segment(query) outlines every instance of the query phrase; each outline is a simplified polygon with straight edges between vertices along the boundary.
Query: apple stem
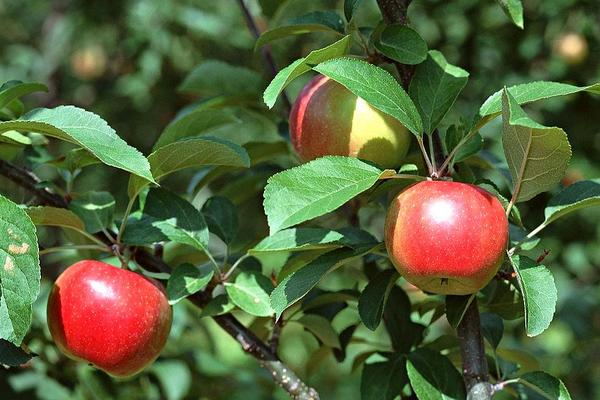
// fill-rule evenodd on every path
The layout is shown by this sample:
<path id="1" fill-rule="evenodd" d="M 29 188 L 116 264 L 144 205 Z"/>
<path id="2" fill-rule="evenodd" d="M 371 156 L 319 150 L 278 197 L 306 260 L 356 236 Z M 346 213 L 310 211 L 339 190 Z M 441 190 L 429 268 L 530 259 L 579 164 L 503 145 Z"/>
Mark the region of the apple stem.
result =
<path id="1" fill-rule="evenodd" d="M 466 399 L 473 400 L 491 400 L 494 393 L 494 387 L 489 381 L 488 372 L 488 368 L 481 329 L 479 311 L 476 298 L 473 298 L 457 328 L 457 333 L 459 341 L 462 360 L 462 368 L 463 376 L 468 394 Z"/>

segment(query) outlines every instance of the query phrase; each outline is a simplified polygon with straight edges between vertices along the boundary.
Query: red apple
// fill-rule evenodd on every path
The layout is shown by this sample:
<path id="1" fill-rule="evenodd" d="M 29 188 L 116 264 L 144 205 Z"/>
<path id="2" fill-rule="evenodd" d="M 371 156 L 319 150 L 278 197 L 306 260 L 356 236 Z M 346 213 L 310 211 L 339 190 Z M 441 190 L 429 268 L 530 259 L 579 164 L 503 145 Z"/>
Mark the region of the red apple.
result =
<path id="1" fill-rule="evenodd" d="M 322 75 L 318 75 L 309 82 L 300 93 L 292 109 L 290 117 L 290 133 L 292 143 L 303 162 L 327 155 L 335 155 L 355 157 L 371 161 L 385 168 L 392 168 L 400 165 L 408 150 L 411 135 L 400 122 L 388 115 L 379 111 L 338 83 Z"/>
<path id="2" fill-rule="evenodd" d="M 47 312 L 49 329 L 56 344 L 63 353 L 71 358 L 88 362 L 111 375 L 118 377 L 130 376 L 140 371 L 156 359 L 164 346 L 169 334 L 172 318 L 172 312 L 164 291 L 159 283 L 135 273 L 93 260 L 83 260 L 66 269 L 56 280 L 49 298 Z"/>
<path id="3" fill-rule="evenodd" d="M 508 236 L 508 223 L 505 211 L 497 198 L 486 191 L 474 185 L 447 181 L 426 181 L 415 184 L 397 196 L 390 205 L 385 224 L 385 241 L 389 256 L 399 273 L 408 281 L 423 290 L 432 293 L 461 295 L 475 293 L 486 285 L 496 273 L 504 257 Z"/>

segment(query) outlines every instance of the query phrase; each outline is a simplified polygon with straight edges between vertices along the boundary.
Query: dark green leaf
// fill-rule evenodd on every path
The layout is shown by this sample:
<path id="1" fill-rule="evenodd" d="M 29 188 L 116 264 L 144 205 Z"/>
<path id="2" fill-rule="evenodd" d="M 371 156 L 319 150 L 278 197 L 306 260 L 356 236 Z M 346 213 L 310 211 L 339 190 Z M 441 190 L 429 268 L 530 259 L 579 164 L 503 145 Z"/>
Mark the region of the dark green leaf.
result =
<path id="1" fill-rule="evenodd" d="M 237 210 L 235 206 L 227 197 L 215 196 L 208 199 L 201 209 L 204 216 L 210 232 L 212 232 L 227 244 L 231 244 L 237 234 L 239 226 L 239 220 Z"/>
<path id="2" fill-rule="evenodd" d="M 363 0 L 345 0 L 344 3 L 344 14 L 347 22 L 351 21 L 357 9 L 360 5 L 362 1 Z"/>
<path id="3" fill-rule="evenodd" d="M 0 109 L 4 108 L 12 101 L 28 94 L 41 91 L 46 92 L 48 91 L 48 87 L 42 83 L 32 82 L 28 83 L 24 83 L 20 81 L 9 81 L 0 86 Z"/>
<path id="4" fill-rule="evenodd" d="M 108 192 L 88 192 L 81 196 L 77 196 L 74 200 L 69 203 L 69 209 L 79 216 L 84 223 L 86 231 L 90 233 L 95 233 L 100 231 L 105 228 L 109 227 L 112 223 L 116 204 L 114 197 Z"/>
<path id="5" fill-rule="evenodd" d="M 446 298 L 446 316 L 449 322 L 453 329 L 457 329 L 468 307 L 474 299 L 475 295 L 460 296 L 452 295 L 448 295 Z"/>
<path id="6" fill-rule="evenodd" d="M 11 367 L 17 367 L 27 362 L 35 356 L 35 354 L 27 353 L 21 348 L 16 346 L 10 342 L 0 338 L 0 365 L 5 365 Z"/>
<path id="7" fill-rule="evenodd" d="M 314 22 L 300 23 L 278 27 L 263 33 L 261 35 L 257 40 L 255 44 L 255 50 L 259 49 L 265 45 L 274 41 L 294 35 L 299 35 L 317 32 L 322 32 L 333 33 L 337 35 L 342 35 L 339 30 L 334 29 L 330 26 Z"/>
<path id="8" fill-rule="evenodd" d="M 231 302 L 226 294 L 222 294 L 215 297 L 202 309 L 200 316 L 203 317 L 221 315 L 229 312 L 235 308 L 235 305 Z"/>
<path id="9" fill-rule="evenodd" d="M 394 359 L 388 361 L 366 364 L 363 368 L 361 379 L 361 400 L 393 400 L 400 394 L 403 388 L 408 382 L 408 378 L 406 370 L 406 358 L 403 356 L 395 356 Z"/>
<path id="10" fill-rule="evenodd" d="M 381 32 L 375 43 L 375 48 L 388 57 L 398 62 L 411 65 L 418 64 L 424 61 L 427 56 L 427 44 L 416 31 L 403 24 L 393 24 L 385 27 Z"/>
<path id="11" fill-rule="evenodd" d="M 177 267 L 172 271 L 167 284 L 167 293 L 170 305 L 172 305 L 187 297 L 204 289 L 211 280 L 214 274 L 214 271 L 212 265 L 206 264 L 198 267 L 187 263 Z"/>
<path id="12" fill-rule="evenodd" d="M 217 60 L 205 60 L 193 70 L 188 75 L 178 89 L 181 92 L 197 94 L 204 96 L 229 95 L 233 96 L 256 95 L 262 91 L 263 81 L 260 75 L 256 72 L 247 68 L 233 65 Z"/>
<path id="13" fill-rule="evenodd" d="M 564 189 L 552 198 L 544 210 L 545 218 L 544 224 L 547 225 L 559 218 L 574 211 L 584 208 L 600 205 L 600 178 L 593 180 L 578 181 Z"/>
<path id="14" fill-rule="evenodd" d="M 436 400 L 463 400 L 466 396 L 462 377 L 447 357 L 427 349 L 419 349 L 409 354 L 407 368 L 408 375 L 412 388 L 419 399 Z"/>
<path id="15" fill-rule="evenodd" d="M 482 334 L 483 332 L 484 337 L 490 344 L 495 349 L 497 348 L 502 338 L 504 330 L 504 324 L 502 318 L 495 314 L 491 313 L 483 313 L 480 315 Z"/>
<path id="16" fill-rule="evenodd" d="M 384 316 L 383 314 L 384 323 L 390 337 L 394 350 L 399 353 L 406 353 L 415 345 L 422 341 L 424 328 L 422 325 L 412 322 L 410 317 L 411 311 L 411 304 L 409 299 L 405 292 L 398 286 L 392 286 L 386 303 L 384 309 Z"/>
<path id="17" fill-rule="evenodd" d="M 426 133 L 430 133 L 437 127 L 454 103 L 456 99 L 467 83 L 469 75 L 467 71 L 448 63 L 443 54 L 435 50 L 430 50 L 426 61 L 417 66 L 414 76 L 411 81 L 409 93 L 415 104 L 421 116 L 423 123 L 423 128 Z"/>
<path id="18" fill-rule="evenodd" d="M 571 397 L 564 383 L 558 379 L 542 371 L 535 371 L 523 375 L 518 379 L 520 386 L 519 384 L 520 399 L 525 400 L 571 400 Z"/>
<path id="19" fill-rule="evenodd" d="M 301 324 L 315 336 L 320 341 L 326 346 L 339 349 L 341 346 L 337 332 L 334 329 L 329 320 L 319 315 L 313 314 L 305 314 L 296 321 Z"/>
<path id="20" fill-rule="evenodd" d="M 361 294 L 358 305 L 358 309 L 361 320 L 366 327 L 373 331 L 379 326 L 387 298 L 392 287 L 399 278 L 397 271 L 393 269 L 388 269 L 380 272 L 370 281 Z"/>
<path id="21" fill-rule="evenodd" d="M 289 20 L 288 23 L 290 25 L 297 25 L 318 24 L 323 25 L 327 27 L 340 33 L 344 33 L 345 28 L 344 23 L 342 19 L 336 12 L 332 11 L 317 11 L 299 16 Z"/>
<path id="22" fill-rule="evenodd" d="M 394 78 L 385 70 L 361 60 L 350 58 L 337 58 L 317 65 L 314 69 L 318 72 L 325 75 L 338 82 L 379 110 L 397 119 L 409 130 L 418 137 L 422 135 L 422 122 L 418 111 L 411 99 Z"/>

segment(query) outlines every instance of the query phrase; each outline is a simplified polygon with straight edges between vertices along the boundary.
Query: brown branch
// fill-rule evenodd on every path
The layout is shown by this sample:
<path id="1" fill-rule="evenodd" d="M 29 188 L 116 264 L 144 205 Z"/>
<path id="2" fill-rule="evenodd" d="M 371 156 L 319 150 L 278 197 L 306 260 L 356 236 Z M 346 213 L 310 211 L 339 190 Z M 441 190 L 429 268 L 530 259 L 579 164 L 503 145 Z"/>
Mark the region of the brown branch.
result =
<path id="1" fill-rule="evenodd" d="M 255 39 L 255 40 L 259 38 L 261 34 L 260 30 L 257 25 L 255 20 L 252 15 L 244 0 L 238 0 L 239 6 L 243 14 L 247 27 Z M 261 52 L 263 60 L 270 73 L 270 78 L 272 79 L 278 74 L 278 69 L 272 53 L 270 44 L 262 47 Z M 285 91 L 282 91 L 281 95 L 283 102 L 284 111 L 286 115 L 289 115 L 291 108 L 291 103 Z"/>
<path id="2" fill-rule="evenodd" d="M 213 317 L 216 323 L 238 342 L 246 352 L 258 360 L 260 364 L 270 372 L 275 382 L 290 394 L 291 399 L 306 400 L 318 400 L 319 396 L 315 389 L 309 387 L 292 371 L 284 365 L 270 347 L 249 330 L 231 314 L 225 314 Z M 64 198 L 39 185 L 41 180 L 31 172 L 16 166 L 4 160 L 0 160 L 0 175 L 4 176 L 34 194 L 43 204 L 61 208 L 65 208 L 69 205 Z M 171 268 L 158 256 L 150 253 L 145 248 L 133 247 L 131 252 L 136 262 L 140 264 L 144 269 L 155 272 L 170 272 Z M 203 307 L 211 300 L 210 293 L 200 292 L 187 298 L 196 306 Z M 106 236 L 98 234 L 97 237 L 108 245 L 112 245 Z"/>
<path id="3" fill-rule="evenodd" d="M 476 298 L 475 297 L 468 307 L 462 319 L 457 328 L 457 333 L 459 341 L 462 360 L 462 370 L 464 379 L 468 394 L 467 400 L 491 400 L 494 392 L 494 386 L 489 382 L 487 361 L 480 325 L 480 317 Z"/>

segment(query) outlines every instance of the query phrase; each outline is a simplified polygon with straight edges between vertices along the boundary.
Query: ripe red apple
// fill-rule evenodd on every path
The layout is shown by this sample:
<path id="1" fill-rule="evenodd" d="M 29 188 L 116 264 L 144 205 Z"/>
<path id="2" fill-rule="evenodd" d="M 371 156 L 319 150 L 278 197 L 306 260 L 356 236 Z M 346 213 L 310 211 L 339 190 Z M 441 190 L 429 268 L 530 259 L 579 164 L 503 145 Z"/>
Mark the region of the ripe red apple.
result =
<path id="1" fill-rule="evenodd" d="M 385 241 L 389 256 L 399 273 L 408 281 L 423 290 L 432 293 L 461 295 L 474 293 L 485 286 L 496 273 L 504 257 L 508 235 L 508 222 L 503 208 L 498 199 L 486 191 L 474 185 L 447 181 L 426 181 L 415 184 L 397 196 L 390 205 L 385 224 Z"/>
<path id="2" fill-rule="evenodd" d="M 168 336 L 172 320 L 172 312 L 165 294 L 159 283 L 135 273 L 93 260 L 83 260 L 66 269 L 57 279 L 50 294 L 47 311 L 49 328 L 56 345 L 66 355 L 73 359 L 86 361 L 113 376 L 120 377 L 130 376 L 138 372 L 155 360 L 164 346 Z"/>
<path id="3" fill-rule="evenodd" d="M 375 109 L 364 100 L 351 92 L 342 85 L 322 75 L 318 75 L 309 82 L 300 93 L 292 109 L 290 117 L 290 133 L 292 143 L 303 162 L 327 155 L 351 156 L 371 161 L 385 168 L 392 168 L 400 165 L 408 150 L 411 135 L 402 124 L 390 116 Z"/>

